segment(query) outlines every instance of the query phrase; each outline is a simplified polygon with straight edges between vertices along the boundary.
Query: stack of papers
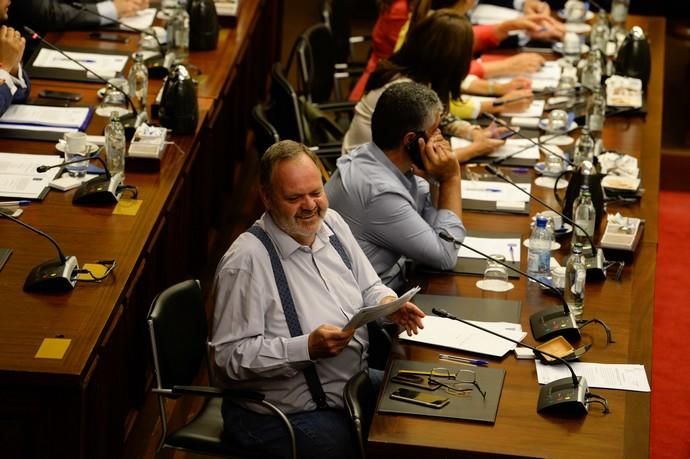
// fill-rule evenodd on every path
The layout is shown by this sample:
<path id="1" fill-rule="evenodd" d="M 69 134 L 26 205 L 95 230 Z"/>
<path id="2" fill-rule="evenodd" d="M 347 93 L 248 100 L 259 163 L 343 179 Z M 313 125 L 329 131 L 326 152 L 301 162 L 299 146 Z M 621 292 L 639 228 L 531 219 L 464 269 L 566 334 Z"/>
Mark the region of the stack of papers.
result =
<path id="1" fill-rule="evenodd" d="M 0 119 L 0 128 L 9 129 L 18 129 L 48 131 L 67 132 L 82 130 L 86 128 L 91 118 L 92 112 L 91 108 L 87 107 L 60 107 L 18 104 L 11 105 Z"/>
<path id="2" fill-rule="evenodd" d="M 502 255 L 507 261 L 520 263 L 520 238 L 494 238 L 466 236 L 463 243 L 479 251 L 492 255 Z M 486 258 L 462 246 L 458 251 L 458 257 L 463 258 L 484 259 Z"/>
<path id="3" fill-rule="evenodd" d="M 435 316 L 426 316 L 423 320 L 424 327 L 417 335 L 407 336 L 407 332 L 403 332 L 398 336 L 401 339 L 487 355 L 501 357 L 516 347 L 516 344 L 457 321 Z M 520 325 L 506 322 L 471 322 L 521 342 L 526 335 Z"/>
<path id="4" fill-rule="evenodd" d="M 554 61 L 546 61 L 538 71 L 530 74 L 513 75 L 516 76 L 524 76 L 528 78 L 532 81 L 532 91 L 543 91 L 546 87 L 556 88 L 560 79 L 562 69 L 558 63 Z M 489 80 L 498 83 L 508 83 L 514 76 L 491 79 Z"/>
<path id="5" fill-rule="evenodd" d="M 156 12 L 156 8 L 148 8 L 137 12 L 134 16 L 123 17 L 118 20 L 131 28 L 126 27 L 122 25 L 118 25 L 120 29 L 126 31 L 132 31 L 132 28 L 142 30 L 147 29 L 151 27 L 155 18 Z"/>
<path id="6" fill-rule="evenodd" d="M 527 194 L 520 191 L 511 184 L 495 181 L 479 181 L 463 180 L 461 184 L 462 199 L 497 202 L 519 202 L 523 203 L 527 202 L 531 199 Z M 532 186 L 528 183 L 519 183 L 516 185 L 529 193 Z"/>
<path id="7" fill-rule="evenodd" d="M 354 329 L 393 313 L 399 309 L 413 297 L 416 293 L 420 291 L 420 287 L 414 287 L 394 301 L 387 303 L 376 305 L 363 307 L 353 316 L 343 329 L 345 330 Z"/>
<path id="8" fill-rule="evenodd" d="M 646 392 L 651 392 L 644 366 L 636 364 L 606 364 L 575 362 L 570 364 L 577 375 L 585 377 L 589 387 Z M 558 379 L 571 377 L 570 371 L 562 365 L 544 365 L 540 361 L 535 360 L 539 384 L 547 384 Z"/>
<path id="9" fill-rule="evenodd" d="M 107 79 L 114 77 L 118 72 L 122 72 L 129 58 L 127 55 L 66 51 L 65 54 L 83 65 L 93 72 L 87 72 L 87 76 L 98 80 L 100 76 Z M 45 48 L 41 48 L 38 54 L 32 63 L 32 66 L 38 68 L 50 68 L 68 70 L 84 71 L 84 68 L 72 61 L 55 50 Z"/>
<path id="10" fill-rule="evenodd" d="M 62 157 L 55 155 L 40 155 L 9 153 L 0 153 L 0 196 L 21 199 L 41 199 L 45 193 L 51 180 L 55 178 L 61 168 L 57 167 L 42 173 L 36 172 L 37 167 L 43 165 L 56 165 L 62 163 Z"/>
<path id="11" fill-rule="evenodd" d="M 507 139 L 504 145 L 485 155 L 486 156 L 494 158 L 511 158 L 528 159 L 537 161 L 540 159 L 540 155 L 538 147 L 528 140 L 524 139 Z M 462 148 L 469 146 L 471 142 L 467 140 L 456 137 L 451 137 L 451 149 Z"/>

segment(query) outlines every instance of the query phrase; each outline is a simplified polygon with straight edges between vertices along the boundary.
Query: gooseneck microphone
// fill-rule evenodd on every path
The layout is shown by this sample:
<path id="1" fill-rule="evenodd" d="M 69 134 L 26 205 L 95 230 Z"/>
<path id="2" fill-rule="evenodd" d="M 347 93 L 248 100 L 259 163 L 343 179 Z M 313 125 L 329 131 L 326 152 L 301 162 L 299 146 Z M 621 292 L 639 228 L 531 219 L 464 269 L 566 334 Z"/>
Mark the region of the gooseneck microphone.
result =
<path id="1" fill-rule="evenodd" d="M 562 301 L 563 308 L 551 308 L 534 313 L 530 317 L 530 325 L 534 338 L 539 341 L 543 341 L 551 339 L 557 336 L 562 336 L 569 341 L 574 342 L 578 341 L 581 336 L 577 322 L 561 292 L 555 287 L 510 265 L 471 247 L 455 238 L 451 235 L 442 231 L 438 236 L 444 240 L 466 248 L 471 251 L 485 258 L 503 266 L 521 275 L 538 283 L 551 291 Z"/>
<path id="2" fill-rule="evenodd" d="M 543 385 L 540 390 L 537 409 L 540 413 L 574 417 L 588 414 L 589 404 L 595 402 L 604 405 L 604 414 L 609 412 L 608 405 L 605 399 L 590 392 L 585 378 L 577 376 L 570 364 L 562 358 L 548 352 L 541 350 L 478 325 L 472 322 L 461 319 L 449 313 L 445 309 L 432 308 L 432 312 L 437 316 L 460 322 L 464 324 L 530 349 L 537 355 L 542 355 L 550 357 L 565 365 L 571 373 L 571 378 L 562 378 Z"/>
<path id="3" fill-rule="evenodd" d="M 101 163 L 105 173 L 103 177 L 96 177 L 83 183 L 76 191 L 73 198 L 73 204 L 114 204 L 118 202 L 125 190 L 131 190 L 134 198 L 137 197 L 136 187 L 123 184 L 123 174 L 119 172 L 113 175 L 110 172 L 105 161 L 96 152 L 92 155 L 81 158 L 74 159 L 53 165 L 46 165 L 38 166 L 36 171 L 41 173 L 51 169 L 89 160 L 94 159 Z"/>
<path id="4" fill-rule="evenodd" d="M 132 108 L 132 113 L 128 113 L 120 117 L 122 123 L 126 130 L 129 129 L 133 135 L 133 131 L 136 127 L 136 122 L 139 114 L 135 106 L 127 92 L 109 83 L 106 79 L 89 68 L 79 61 L 70 56 L 63 50 L 46 40 L 28 26 L 23 26 L 23 30 L 29 35 L 31 39 L 38 40 L 70 61 L 85 70 L 87 75 L 90 74 L 94 76 L 108 87 L 114 89 L 122 94 L 125 98 L 128 104 Z"/>
<path id="5" fill-rule="evenodd" d="M 97 11 L 89 9 L 82 2 L 71 2 L 70 5 L 75 8 L 85 13 L 105 19 L 124 28 L 134 32 L 142 33 L 153 38 L 157 45 L 160 55 L 149 58 L 145 60 L 147 68 L 148 68 L 150 77 L 160 79 L 164 78 L 168 73 L 168 68 L 164 66 L 165 50 L 156 33 L 148 30 L 134 27 L 118 19 L 111 18 L 101 14 Z"/>
<path id="6" fill-rule="evenodd" d="M 68 291 L 74 288 L 76 284 L 76 278 L 78 267 L 76 256 L 65 256 L 55 239 L 44 232 L 16 218 L 4 209 L 0 209 L 0 216 L 7 218 L 37 234 L 47 239 L 55 248 L 59 257 L 42 263 L 33 268 L 28 275 L 25 281 L 23 289 L 28 292 L 61 292 Z"/>
<path id="7" fill-rule="evenodd" d="M 591 254 L 585 257 L 587 272 L 587 278 L 591 280 L 597 280 L 601 281 L 606 279 L 606 271 L 604 267 L 606 261 L 602 249 L 595 246 L 594 241 L 591 235 L 572 219 L 563 213 L 556 210 L 538 197 L 522 188 L 515 183 L 507 176 L 494 166 L 487 163 L 484 167 L 486 171 L 497 177 L 516 188 L 548 209 L 556 213 L 575 228 L 579 229 L 586 237 L 590 245 L 591 250 Z"/>

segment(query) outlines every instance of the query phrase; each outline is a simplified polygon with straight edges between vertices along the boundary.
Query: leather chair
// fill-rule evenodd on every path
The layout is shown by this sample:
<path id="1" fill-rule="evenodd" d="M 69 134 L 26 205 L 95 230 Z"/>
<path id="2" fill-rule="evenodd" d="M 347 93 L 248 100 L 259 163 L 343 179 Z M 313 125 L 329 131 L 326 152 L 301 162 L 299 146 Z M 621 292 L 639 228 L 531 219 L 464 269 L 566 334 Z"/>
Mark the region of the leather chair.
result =
<path id="1" fill-rule="evenodd" d="M 253 107 L 251 114 L 251 127 L 254 134 L 254 145 L 257 151 L 259 159 L 269 147 L 280 140 L 280 137 L 275 127 L 272 125 L 267 116 L 266 110 L 263 104 L 259 103 Z"/>
<path id="2" fill-rule="evenodd" d="M 376 395 L 369 377 L 367 370 L 363 370 L 356 374 L 346 383 L 343 394 L 345 407 L 349 415 L 351 422 L 351 427 L 357 441 L 357 449 L 359 453 L 359 459 L 364 459 L 366 456 L 366 450 L 367 440 L 375 402 L 376 402 Z"/>
<path id="3" fill-rule="evenodd" d="M 223 420 L 220 407 L 224 398 L 232 401 L 256 404 L 268 409 L 283 421 L 292 441 L 292 457 L 296 458 L 296 445 L 293 429 L 286 416 L 260 393 L 244 390 L 235 391 L 208 386 L 191 386 L 204 363 L 208 364 L 208 328 L 199 280 L 188 280 L 172 286 L 162 292 L 154 299 L 148 315 L 148 322 L 155 376 L 155 387 L 151 390 L 157 395 L 162 429 L 162 435 L 157 452 L 164 448 L 172 448 L 199 453 L 234 458 L 257 458 L 266 456 L 254 450 L 248 450 L 227 440 L 223 434 Z M 175 399 L 188 395 L 204 397 L 203 405 L 194 418 L 175 430 L 170 432 L 165 407 L 166 399 Z M 210 365 L 208 369 L 211 380 L 212 376 Z"/>

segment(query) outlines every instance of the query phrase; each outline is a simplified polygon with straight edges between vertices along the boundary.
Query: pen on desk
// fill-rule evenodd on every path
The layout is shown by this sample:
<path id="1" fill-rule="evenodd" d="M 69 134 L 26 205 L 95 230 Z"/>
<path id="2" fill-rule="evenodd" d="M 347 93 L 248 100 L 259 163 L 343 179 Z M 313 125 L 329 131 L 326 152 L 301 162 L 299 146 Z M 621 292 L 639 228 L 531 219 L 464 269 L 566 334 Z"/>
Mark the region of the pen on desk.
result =
<path id="1" fill-rule="evenodd" d="M 4 207 L 11 206 L 23 206 L 28 205 L 32 202 L 29 200 L 17 200 L 15 201 L 0 201 L 0 206 Z"/>
<path id="2" fill-rule="evenodd" d="M 497 99 L 492 102 L 492 105 L 495 107 L 500 106 L 527 99 L 531 99 L 534 97 L 531 93 L 530 95 L 528 95 L 517 97 L 511 99 L 507 99 L 501 100 L 502 99 Z"/>
<path id="3" fill-rule="evenodd" d="M 502 190 L 498 188 L 467 188 L 468 191 L 476 191 L 495 192 L 501 192 Z"/>
<path id="4" fill-rule="evenodd" d="M 511 258 L 511 262 L 515 263 L 514 252 L 514 244 L 510 243 L 512 244 L 508 244 L 510 256 Z"/>
<path id="5" fill-rule="evenodd" d="M 82 63 L 90 63 L 95 64 L 96 62 L 96 60 L 92 59 L 73 59 L 75 60 Z M 72 62 L 72 60 L 64 57 L 62 57 L 60 58 L 57 59 L 63 61 L 68 61 Z"/>
<path id="6" fill-rule="evenodd" d="M 475 365 L 488 365 L 489 362 L 485 360 L 468 358 L 464 357 L 456 356 L 445 354 L 439 354 L 439 359 L 451 361 L 459 363 L 463 363 Z"/>

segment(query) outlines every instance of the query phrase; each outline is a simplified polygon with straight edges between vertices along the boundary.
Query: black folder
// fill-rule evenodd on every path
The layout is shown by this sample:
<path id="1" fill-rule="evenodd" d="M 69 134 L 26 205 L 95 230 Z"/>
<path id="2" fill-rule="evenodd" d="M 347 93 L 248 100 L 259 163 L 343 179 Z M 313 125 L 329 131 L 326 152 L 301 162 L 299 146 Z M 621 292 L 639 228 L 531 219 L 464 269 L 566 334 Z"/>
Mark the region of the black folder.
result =
<path id="1" fill-rule="evenodd" d="M 462 319 L 469 320 L 487 322 L 499 322 L 520 323 L 520 318 L 521 304 L 519 301 L 457 296 L 435 295 L 425 294 L 416 294 L 412 301 L 417 306 L 428 315 L 432 315 L 432 308 L 444 309 L 450 313 Z"/>
<path id="2" fill-rule="evenodd" d="M 426 416 L 491 423 L 495 423 L 498 406 L 500 400 L 505 374 L 505 369 L 474 366 L 472 368 L 455 366 L 451 363 L 425 362 L 398 360 L 393 360 L 387 374 L 388 376 L 377 407 L 378 412 L 387 413 Z M 429 371 L 437 367 L 446 367 L 454 371 L 470 369 L 476 372 L 476 381 L 486 394 L 486 400 L 472 385 L 468 386 L 472 391 L 460 396 L 447 394 L 441 387 L 431 391 L 411 387 L 390 381 L 390 377 L 397 374 L 401 369 Z M 400 388 L 410 389 L 450 399 L 450 403 L 439 409 L 428 407 L 390 398 L 391 393 Z"/>
<path id="3" fill-rule="evenodd" d="M 103 84 L 103 82 L 92 74 L 89 78 L 85 69 L 74 70 L 46 67 L 37 67 L 33 65 L 36 58 L 42 49 L 51 49 L 40 44 L 36 49 L 23 70 L 28 72 L 31 78 L 40 79 L 57 80 L 83 82 L 89 82 Z M 111 50 L 93 49 L 89 49 L 77 47 L 66 47 L 60 48 L 64 51 L 122 56 L 130 56 L 127 52 Z"/>

